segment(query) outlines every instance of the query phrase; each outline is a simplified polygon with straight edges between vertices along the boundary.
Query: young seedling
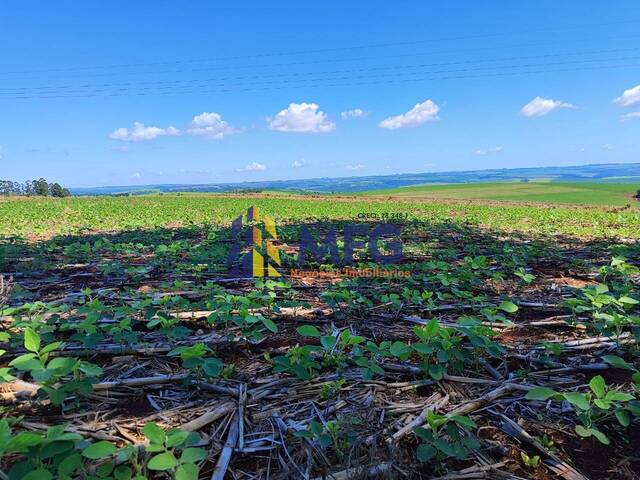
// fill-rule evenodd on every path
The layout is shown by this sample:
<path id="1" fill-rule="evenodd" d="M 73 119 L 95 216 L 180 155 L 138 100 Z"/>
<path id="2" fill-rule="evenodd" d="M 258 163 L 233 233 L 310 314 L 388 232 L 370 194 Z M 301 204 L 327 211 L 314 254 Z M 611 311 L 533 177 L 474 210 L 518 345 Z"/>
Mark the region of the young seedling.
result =
<path id="1" fill-rule="evenodd" d="M 640 403 L 636 401 L 634 395 L 614 390 L 608 388 L 603 377 L 599 375 L 593 377 L 589 383 L 589 391 L 584 393 L 576 392 L 569 392 L 561 393 L 546 387 L 537 387 L 530 390 L 525 397 L 528 400 L 535 400 L 544 401 L 551 399 L 558 401 L 566 400 L 575 408 L 578 419 L 581 424 L 575 426 L 576 433 L 581 437 L 585 438 L 594 437 L 602 443 L 608 445 L 611 441 L 598 427 L 614 416 L 622 427 L 628 427 L 631 422 L 631 415 L 640 417 Z"/>
<path id="2" fill-rule="evenodd" d="M 154 423 L 147 423 L 142 430 L 149 443 L 145 450 L 151 454 L 146 466 L 148 470 L 166 472 L 178 480 L 197 479 L 199 474 L 198 463 L 207 457 L 207 451 L 201 448 L 194 448 L 200 441 L 200 436 L 195 432 L 188 432 L 175 428 L 166 432 Z"/>
<path id="3" fill-rule="evenodd" d="M 414 433 L 422 442 L 417 449 L 418 460 L 422 462 L 441 461 L 447 458 L 465 459 L 471 451 L 480 447 L 478 440 L 467 430 L 476 428 L 475 422 L 467 416 L 447 416 L 428 411 L 427 416 L 427 424 L 429 428 L 420 427 L 414 428 Z"/>

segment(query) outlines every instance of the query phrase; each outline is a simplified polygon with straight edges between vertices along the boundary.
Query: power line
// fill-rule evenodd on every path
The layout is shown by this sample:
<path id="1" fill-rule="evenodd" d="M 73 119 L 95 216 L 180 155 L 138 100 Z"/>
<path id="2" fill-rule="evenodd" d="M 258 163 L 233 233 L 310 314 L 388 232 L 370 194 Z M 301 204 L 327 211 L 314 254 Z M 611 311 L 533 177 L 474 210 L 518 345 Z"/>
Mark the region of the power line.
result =
<path id="1" fill-rule="evenodd" d="M 533 33 L 573 30 L 586 28 L 590 30 L 594 28 L 617 25 L 639 23 L 640 19 L 624 19 L 615 21 L 590 24 L 573 25 L 557 27 L 548 27 L 528 30 L 449 37 L 398 42 L 391 42 L 374 44 L 356 45 L 341 47 L 283 52 L 268 52 L 250 55 L 242 55 L 180 60 L 175 60 L 156 62 L 141 62 L 135 63 L 85 66 L 39 69 L 6 71 L 1 73 L 5 75 L 10 74 L 26 74 L 33 73 L 38 74 L 56 72 L 68 72 L 86 70 L 128 68 L 136 68 L 150 66 L 226 61 L 233 60 L 266 58 L 284 56 L 311 55 L 325 53 L 332 53 L 340 51 L 346 51 L 381 48 L 398 47 L 463 40 L 469 40 L 485 38 L 497 38 L 516 35 L 523 35 Z"/>
<path id="2" fill-rule="evenodd" d="M 304 65 L 311 65 L 324 64 L 328 62 L 332 64 L 343 63 L 350 63 L 358 61 L 363 61 L 387 59 L 391 58 L 396 59 L 407 57 L 431 56 L 435 55 L 468 53 L 484 51 L 488 50 L 495 51 L 497 47 L 483 47 L 463 50 L 446 50 L 426 52 L 396 53 L 389 55 L 382 55 L 362 57 L 341 58 L 335 59 L 310 60 L 270 64 L 259 64 L 224 66 L 207 67 L 176 70 L 146 71 L 128 72 L 118 72 L 118 75 L 143 75 L 147 74 L 156 75 L 176 73 L 181 74 L 186 73 L 207 72 L 234 69 L 232 70 L 248 69 L 255 70 L 261 68 L 267 68 L 296 67 Z M 511 44 L 503 46 L 506 48 L 529 48 L 533 47 L 538 48 L 557 44 L 546 42 L 535 42 L 537 43 L 517 44 Z M 65 79 L 73 77 L 98 77 L 113 76 L 114 72 L 106 72 L 102 73 L 87 75 L 64 75 Z M 597 41 L 626 40 L 640 38 L 640 35 L 629 35 L 627 36 L 609 37 Z M 578 43 L 582 44 L 593 39 L 576 39 L 563 41 L 563 44 L 574 43 Z M 50 76 L 47 78 L 61 78 L 61 76 Z M 0 77 L 4 72 L 0 72 Z"/>
<path id="3" fill-rule="evenodd" d="M 158 81 L 122 82 L 117 82 L 98 84 L 69 85 L 18 87 L 10 87 L 0 90 L 0 95 L 13 95 L 45 90 L 42 94 L 51 92 L 56 93 L 61 90 L 76 89 L 105 88 L 114 87 L 159 86 L 166 85 L 171 87 L 194 83 L 203 82 L 238 80 L 246 80 L 283 77 L 298 77 L 326 75 L 334 75 L 367 72 L 372 72 L 391 69 L 398 70 L 461 65 L 468 65 L 486 63 L 493 63 L 573 56 L 594 55 L 609 53 L 636 52 L 640 47 L 633 48 L 596 50 L 592 51 L 570 52 L 524 56 L 516 56 L 488 59 L 402 65 L 375 67 L 365 67 L 353 69 L 312 72 L 296 72 L 223 77 Z M 619 60 L 619 58 L 603 58 L 566 62 L 561 63 L 574 63 Z M 77 93 L 82 90 L 77 90 L 66 93 Z"/>
<path id="4" fill-rule="evenodd" d="M 238 88 L 244 85 L 232 85 L 225 89 L 211 90 L 204 90 L 200 88 L 188 90 L 150 91 L 140 91 L 134 92 L 126 91 L 106 93 L 102 92 L 92 92 L 81 95 L 46 95 L 40 96 L 26 95 L 3 98 L 8 99 L 45 99 L 78 98 L 113 97 L 185 94 L 196 93 L 217 94 L 233 92 L 253 92 L 273 90 L 280 90 L 290 88 L 346 87 L 352 86 L 401 84 L 406 83 L 461 79 L 472 79 L 524 75 L 599 70 L 605 71 L 611 69 L 640 67 L 640 63 L 627 63 L 615 65 L 577 67 L 566 69 L 544 69 L 524 71 L 512 71 L 467 75 L 455 75 L 406 78 L 394 78 L 386 80 L 370 81 L 355 81 L 335 83 L 322 83 L 317 80 L 308 80 L 313 83 L 302 85 L 287 85 Z M 210 84 L 202 87 L 211 88 Z M 344 79 L 327 79 L 334 81 Z M 640 59 L 640 57 L 630 57 L 629 59 L 635 58 Z M 350 77 L 343 80 L 352 80 Z"/>

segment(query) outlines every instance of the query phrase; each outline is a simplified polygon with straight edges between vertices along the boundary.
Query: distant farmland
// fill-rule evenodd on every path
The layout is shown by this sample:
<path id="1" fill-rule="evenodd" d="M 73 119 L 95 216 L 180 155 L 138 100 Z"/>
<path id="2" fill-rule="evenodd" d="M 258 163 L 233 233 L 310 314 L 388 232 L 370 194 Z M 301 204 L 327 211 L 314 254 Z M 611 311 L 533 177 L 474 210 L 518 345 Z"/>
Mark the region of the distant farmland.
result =
<path id="1" fill-rule="evenodd" d="M 633 197 L 640 188 L 640 184 L 588 183 L 557 183 L 539 181 L 537 182 L 507 182 L 476 184 L 427 185 L 361 192 L 365 196 L 388 196 L 401 197 L 405 200 L 444 199 L 495 200 L 552 203 L 598 205 L 607 206 L 623 206 L 630 203 L 634 205 L 640 206 L 640 202 L 636 201 Z"/>

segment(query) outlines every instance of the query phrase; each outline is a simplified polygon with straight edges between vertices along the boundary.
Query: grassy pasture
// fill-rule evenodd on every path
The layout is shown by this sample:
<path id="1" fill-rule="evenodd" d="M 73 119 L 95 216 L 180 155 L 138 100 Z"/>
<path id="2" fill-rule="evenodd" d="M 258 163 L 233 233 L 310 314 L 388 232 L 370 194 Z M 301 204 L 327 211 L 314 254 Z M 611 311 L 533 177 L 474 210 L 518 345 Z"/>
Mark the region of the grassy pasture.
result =
<path id="1" fill-rule="evenodd" d="M 409 200 L 446 199 L 459 199 L 492 200 L 569 204 L 599 205 L 606 206 L 622 206 L 630 203 L 634 206 L 640 206 L 640 203 L 631 198 L 640 188 L 640 184 L 594 183 L 561 183 L 536 181 L 538 182 L 513 182 L 472 184 L 428 185 L 364 192 L 363 196 L 387 195 Z"/>

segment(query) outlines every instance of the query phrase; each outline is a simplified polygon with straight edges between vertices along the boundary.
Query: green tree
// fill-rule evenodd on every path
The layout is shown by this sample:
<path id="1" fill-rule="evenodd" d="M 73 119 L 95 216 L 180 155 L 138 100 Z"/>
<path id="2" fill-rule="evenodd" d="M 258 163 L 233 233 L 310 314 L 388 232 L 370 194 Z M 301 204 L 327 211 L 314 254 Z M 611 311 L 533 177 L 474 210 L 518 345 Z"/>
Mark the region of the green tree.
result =
<path id="1" fill-rule="evenodd" d="M 60 198 L 66 196 L 65 194 L 65 190 L 61 185 L 56 182 L 49 185 L 49 192 L 51 196 Z"/>
<path id="2" fill-rule="evenodd" d="M 48 196 L 49 192 L 49 187 L 47 182 L 44 178 L 40 178 L 40 179 L 34 181 L 34 191 L 35 195 L 42 196 Z"/>

